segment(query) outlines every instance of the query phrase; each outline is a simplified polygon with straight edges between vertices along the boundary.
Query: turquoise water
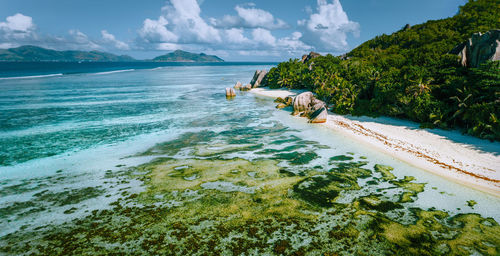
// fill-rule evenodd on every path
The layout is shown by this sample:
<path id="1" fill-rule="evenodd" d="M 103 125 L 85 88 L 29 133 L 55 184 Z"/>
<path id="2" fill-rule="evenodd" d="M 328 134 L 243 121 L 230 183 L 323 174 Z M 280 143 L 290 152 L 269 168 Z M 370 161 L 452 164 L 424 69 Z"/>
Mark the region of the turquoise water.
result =
<path id="1" fill-rule="evenodd" d="M 313 171 L 324 172 L 336 165 L 329 160 L 331 156 L 344 155 L 372 170 L 376 164 L 392 166 L 395 177 L 413 176 L 416 183 L 425 183 L 425 188 L 413 202 L 404 203 L 405 211 L 414 208 L 443 210 L 449 214 L 474 213 L 500 221 L 500 199 L 453 183 L 368 148 L 320 126 L 308 124 L 305 119 L 291 116 L 289 112 L 275 109 L 271 99 L 256 96 L 248 92 L 238 92 L 234 100 L 225 100 L 224 88 L 233 86 L 237 81 L 250 82 L 255 69 L 270 69 L 270 65 L 228 65 L 175 66 L 73 74 L 44 77 L 0 80 L 0 237 L 21 230 L 34 230 L 49 224 L 55 225 L 87 216 L 95 210 L 110 208 L 110 204 L 123 197 L 124 193 L 139 193 L 145 189 L 141 180 L 127 180 L 110 174 L 149 162 L 157 158 L 226 160 L 235 158 L 248 160 L 273 159 L 279 162 L 277 166 L 297 175 Z M 357 182 L 362 188 L 355 193 L 346 193 L 336 201 L 347 203 L 376 190 L 387 199 L 401 192 L 400 188 L 385 182 L 373 187 L 364 179 Z M 251 194 L 259 190 L 242 184 L 219 180 L 202 184 L 201 188 L 219 189 L 223 192 L 241 191 Z M 396 210 L 387 212 L 386 216 L 405 222 L 408 213 Z M 185 181 L 197 180 L 197 174 L 184 177 Z M 250 178 L 258 177 L 258 171 L 248 173 Z M 471 199 L 477 203 L 471 207 L 468 203 Z M 172 205 L 183 204 L 173 199 Z"/>

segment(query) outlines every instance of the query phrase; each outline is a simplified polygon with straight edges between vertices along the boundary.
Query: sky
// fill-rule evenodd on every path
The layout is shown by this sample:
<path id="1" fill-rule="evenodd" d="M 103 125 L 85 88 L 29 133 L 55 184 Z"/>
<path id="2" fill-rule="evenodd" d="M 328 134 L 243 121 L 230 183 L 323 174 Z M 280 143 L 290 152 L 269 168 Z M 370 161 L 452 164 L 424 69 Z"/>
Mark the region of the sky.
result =
<path id="1" fill-rule="evenodd" d="M 0 0 L 0 48 L 4 49 L 29 44 L 57 50 L 95 50 L 128 55 L 138 59 L 147 59 L 179 49 L 192 52 L 214 54 L 228 61 L 282 61 L 291 58 L 297 58 L 310 51 L 339 55 L 347 52 L 365 41 L 382 34 L 390 34 L 402 28 L 406 24 L 416 25 L 431 19 L 440 19 L 450 17 L 457 13 L 458 7 L 465 4 L 467 0 L 296 0 L 103 0 Z"/>

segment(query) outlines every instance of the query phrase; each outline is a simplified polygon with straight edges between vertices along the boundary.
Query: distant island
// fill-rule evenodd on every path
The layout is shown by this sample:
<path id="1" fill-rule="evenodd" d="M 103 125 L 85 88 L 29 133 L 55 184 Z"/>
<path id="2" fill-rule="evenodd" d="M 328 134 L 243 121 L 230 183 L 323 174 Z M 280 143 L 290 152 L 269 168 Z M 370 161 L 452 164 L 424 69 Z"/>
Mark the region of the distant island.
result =
<path id="1" fill-rule="evenodd" d="M 157 57 L 151 60 L 138 60 L 126 55 L 116 55 L 111 53 L 96 51 L 75 51 L 71 50 L 65 51 L 58 51 L 30 45 L 26 45 L 15 48 L 0 49 L 0 61 L 7 62 L 139 62 L 143 61 L 164 62 L 225 62 L 220 58 L 213 55 L 207 55 L 203 53 L 197 54 L 179 50 L 163 55 Z"/>
<path id="2" fill-rule="evenodd" d="M 97 51 L 58 51 L 30 45 L 26 45 L 15 48 L 5 49 L 0 49 L 0 61 L 27 62 L 47 61 L 60 62 L 78 62 L 82 61 L 103 62 L 132 62 L 137 60 L 127 55 L 117 55 L 109 53 Z"/>
<path id="3" fill-rule="evenodd" d="M 176 51 L 163 55 L 157 57 L 152 60 L 155 62 L 224 62 L 224 60 L 214 55 L 207 55 L 203 53 L 197 54 L 184 51 L 180 50 L 176 50 Z"/>

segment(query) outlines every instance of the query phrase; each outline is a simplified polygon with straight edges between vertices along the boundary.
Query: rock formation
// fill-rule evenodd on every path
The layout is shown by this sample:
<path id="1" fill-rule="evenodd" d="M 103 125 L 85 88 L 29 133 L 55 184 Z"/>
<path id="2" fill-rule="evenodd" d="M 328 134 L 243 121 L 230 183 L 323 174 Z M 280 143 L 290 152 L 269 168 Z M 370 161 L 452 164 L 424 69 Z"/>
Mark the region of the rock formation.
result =
<path id="1" fill-rule="evenodd" d="M 321 56 L 319 53 L 313 52 L 311 51 L 309 54 L 305 55 L 302 56 L 301 62 L 304 63 L 305 63 L 314 58 Z"/>
<path id="2" fill-rule="evenodd" d="M 252 86 L 249 84 L 247 84 L 243 86 L 239 89 L 242 91 L 247 91 L 252 89 Z"/>
<path id="3" fill-rule="evenodd" d="M 232 88 L 227 88 L 225 89 L 226 93 L 226 98 L 231 98 L 236 96 L 235 90 Z"/>
<path id="4" fill-rule="evenodd" d="M 243 84 L 239 81 L 235 84 L 234 89 L 239 89 L 237 90 L 241 89 L 242 85 Z"/>
<path id="5" fill-rule="evenodd" d="M 309 122 L 312 123 L 323 123 L 327 121 L 328 114 L 327 111 L 326 107 L 322 107 L 316 110 L 309 116 L 310 120 Z"/>
<path id="6" fill-rule="evenodd" d="M 500 60 L 500 30 L 492 30 L 483 34 L 479 33 L 473 34 L 471 38 L 459 45 L 454 48 L 451 52 L 452 54 L 456 54 L 460 57 L 460 61 L 461 65 L 468 67 L 477 67 L 481 64 L 489 60 L 495 61 L 496 60 Z"/>
<path id="7" fill-rule="evenodd" d="M 267 70 L 256 70 L 252 79 L 250 83 L 251 87 L 252 88 L 256 88 L 262 86 L 266 86 L 263 84 L 262 83 L 264 79 L 267 74 Z"/>
<path id="8" fill-rule="evenodd" d="M 280 103 L 275 107 L 278 109 L 287 108 L 285 107 L 289 106 L 284 103 Z"/>
<path id="9" fill-rule="evenodd" d="M 293 98 L 288 96 L 289 97 L 285 97 L 285 99 L 278 97 L 274 102 L 279 104 L 275 107 L 279 109 L 285 108 L 292 105 L 293 103 Z"/>
<path id="10" fill-rule="evenodd" d="M 293 110 L 294 108 L 292 115 L 298 115 L 304 113 L 309 110 L 309 107 L 314 98 L 315 98 L 312 92 L 305 92 L 296 96 L 293 101 Z"/>
<path id="11" fill-rule="evenodd" d="M 305 92 L 296 96 L 293 100 L 293 110 L 292 115 L 299 115 L 308 117 L 312 123 L 322 123 L 326 122 L 328 114 L 327 113 L 326 104 L 322 101 L 318 99 L 310 92 Z"/>

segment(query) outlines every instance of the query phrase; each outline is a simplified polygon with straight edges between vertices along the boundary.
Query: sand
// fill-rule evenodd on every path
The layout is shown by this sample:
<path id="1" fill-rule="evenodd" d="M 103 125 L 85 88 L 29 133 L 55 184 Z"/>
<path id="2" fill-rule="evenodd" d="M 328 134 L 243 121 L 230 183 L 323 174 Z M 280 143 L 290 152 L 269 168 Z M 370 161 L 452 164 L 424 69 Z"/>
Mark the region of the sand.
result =
<path id="1" fill-rule="evenodd" d="M 462 134 L 458 131 L 450 131 L 438 129 L 420 129 L 418 123 L 385 117 L 378 118 L 345 116 L 329 112 L 328 121 L 322 124 L 310 124 L 314 125 L 322 125 L 385 153 L 419 168 L 478 190 L 500 197 L 500 142 L 493 142 Z M 250 91 L 257 95 L 276 98 L 296 95 L 298 91 L 282 90 L 273 90 L 265 88 L 257 88 Z"/>

